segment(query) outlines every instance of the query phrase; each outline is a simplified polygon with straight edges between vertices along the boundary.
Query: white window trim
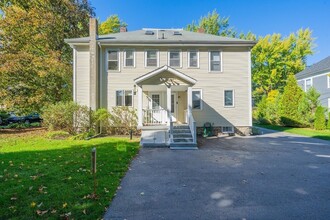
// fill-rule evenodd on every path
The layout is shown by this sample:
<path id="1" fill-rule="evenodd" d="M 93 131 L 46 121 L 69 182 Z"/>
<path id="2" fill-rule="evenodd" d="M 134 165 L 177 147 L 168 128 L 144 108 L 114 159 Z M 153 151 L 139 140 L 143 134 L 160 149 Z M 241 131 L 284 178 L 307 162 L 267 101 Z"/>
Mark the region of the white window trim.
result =
<path id="1" fill-rule="evenodd" d="M 135 49 L 132 49 L 128 48 L 123 51 L 124 67 L 127 68 L 133 68 L 137 67 L 135 65 L 136 62 Z M 127 66 L 126 63 L 126 51 L 132 51 L 133 53 L 133 66 Z"/>
<path id="2" fill-rule="evenodd" d="M 203 109 L 203 90 L 198 88 L 195 88 L 191 90 L 193 91 L 191 92 L 196 91 L 200 91 L 201 96 L 200 101 L 200 107 L 201 105 L 200 109 L 196 109 L 192 108 L 192 111 L 202 111 Z M 192 101 L 193 98 L 191 94 L 191 103 L 193 103 L 193 99 Z"/>
<path id="3" fill-rule="evenodd" d="M 224 89 L 223 92 L 223 104 L 224 108 L 234 108 L 235 106 L 235 90 L 233 89 Z M 233 97 L 233 105 L 227 106 L 229 105 L 225 105 L 225 91 L 232 91 Z"/>
<path id="4" fill-rule="evenodd" d="M 313 87 L 313 78 L 306 78 L 304 81 L 304 91 L 307 92 L 307 80 L 311 80 L 311 87 Z"/>
<path id="5" fill-rule="evenodd" d="M 199 65 L 200 60 L 199 55 L 199 50 L 195 50 L 191 49 L 192 50 L 188 50 L 187 53 L 187 67 L 189 68 L 196 69 L 200 68 Z M 196 52 L 197 54 L 197 67 L 191 67 L 190 64 L 190 52 Z"/>
<path id="6" fill-rule="evenodd" d="M 134 107 L 134 90 L 126 89 L 118 89 L 120 90 L 115 90 L 115 105 L 113 106 L 120 107 Z M 126 91 L 131 91 L 132 93 L 132 105 L 130 106 L 126 106 L 125 103 L 125 95 Z M 117 106 L 117 91 L 123 91 L 123 101 L 122 99 L 123 105 L 121 106 Z"/>
<path id="7" fill-rule="evenodd" d="M 107 72 L 120 72 L 121 70 L 121 51 L 119 49 L 115 48 L 111 49 L 113 48 L 110 48 L 106 50 L 106 68 Z M 109 55 L 109 51 L 117 51 L 118 55 L 118 70 L 109 70 L 108 67 Z"/>
<path id="8" fill-rule="evenodd" d="M 155 67 L 159 67 L 159 55 L 160 57 L 159 52 L 159 50 L 155 49 L 146 49 L 144 53 L 144 67 L 147 68 L 156 68 L 153 66 L 147 66 L 147 52 L 150 51 L 156 51 L 157 55 L 156 54 L 157 58 L 157 66 Z"/>
<path id="9" fill-rule="evenodd" d="M 328 73 L 327 78 L 327 88 L 330 88 L 330 75 Z"/>
<path id="10" fill-rule="evenodd" d="M 208 69 L 209 73 L 222 73 L 223 71 L 223 61 L 222 50 L 218 50 L 220 49 L 216 50 L 209 50 L 208 53 L 208 67 L 209 65 Z M 211 71 L 211 52 L 219 52 L 220 54 L 220 71 Z"/>
<path id="11" fill-rule="evenodd" d="M 180 49 L 169 49 L 167 53 L 168 54 L 167 57 L 167 65 L 172 67 L 175 68 L 182 68 L 182 50 Z M 171 66 L 170 63 L 170 52 L 179 52 L 180 62 L 180 66 Z"/>
<path id="12" fill-rule="evenodd" d="M 328 109 L 330 109 L 330 98 L 326 99 L 328 100 Z M 330 120 L 329 118 L 328 120 Z"/>

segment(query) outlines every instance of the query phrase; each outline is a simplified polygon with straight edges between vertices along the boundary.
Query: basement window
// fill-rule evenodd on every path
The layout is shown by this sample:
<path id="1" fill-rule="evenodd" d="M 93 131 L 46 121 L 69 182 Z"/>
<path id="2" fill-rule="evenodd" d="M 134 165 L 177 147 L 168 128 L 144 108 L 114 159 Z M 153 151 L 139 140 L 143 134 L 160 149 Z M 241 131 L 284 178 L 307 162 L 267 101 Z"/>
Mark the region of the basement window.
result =
<path id="1" fill-rule="evenodd" d="M 222 127 L 222 133 L 234 133 L 234 130 L 233 126 L 226 126 Z"/>

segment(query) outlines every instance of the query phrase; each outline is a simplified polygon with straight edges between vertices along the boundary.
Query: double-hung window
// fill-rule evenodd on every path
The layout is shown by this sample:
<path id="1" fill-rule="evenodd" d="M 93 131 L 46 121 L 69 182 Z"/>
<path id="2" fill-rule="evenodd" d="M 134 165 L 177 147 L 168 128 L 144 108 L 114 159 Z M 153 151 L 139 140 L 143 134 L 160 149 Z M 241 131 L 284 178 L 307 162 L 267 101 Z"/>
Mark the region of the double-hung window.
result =
<path id="1" fill-rule="evenodd" d="M 192 93 L 192 109 L 197 110 L 201 110 L 202 108 L 202 90 L 193 90 Z"/>
<path id="2" fill-rule="evenodd" d="M 234 91 L 232 90 L 224 90 L 224 106 L 227 107 L 234 107 Z"/>
<path id="3" fill-rule="evenodd" d="M 133 106 L 133 94 L 132 90 L 117 90 L 116 93 L 116 106 Z"/>
<path id="4" fill-rule="evenodd" d="M 188 51 L 188 67 L 193 68 L 198 68 L 199 66 L 199 56 L 198 51 Z"/>
<path id="5" fill-rule="evenodd" d="M 108 70 L 115 70 L 119 71 L 119 51 L 117 50 L 109 50 L 108 53 Z"/>
<path id="6" fill-rule="evenodd" d="M 305 82 L 305 91 L 307 92 L 312 86 L 312 79 L 310 78 L 308 79 L 306 79 Z"/>
<path id="7" fill-rule="evenodd" d="M 222 71 L 221 62 L 222 64 L 221 57 L 221 52 L 219 51 L 210 51 L 209 54 L 209 71 L 212 72 L 220 72 Z"/>
<path id="8" fill-rule="evenodd" d="M 169 50 L 168 57 L 168 61 L 169 59 L 168 65 L 172 67 L 181 67 L 181 51 L 177 50 L 171 50 L 170 52 Z"/>
<path id="9" fill-rule="evenodd" d="M 132 49 L 128 50 L 125 50 L 124 55 L 124 66 L 127 67 L 135 67 L 135 55 L 134 50 L 130 50 Z"/>
<path id="10" fill-rule="evenodd" d="M 148 67 L 157 67 L 158 65 L 158 51 L 156 50 L 147 50 L 145 53 L 145 66 Z"/>

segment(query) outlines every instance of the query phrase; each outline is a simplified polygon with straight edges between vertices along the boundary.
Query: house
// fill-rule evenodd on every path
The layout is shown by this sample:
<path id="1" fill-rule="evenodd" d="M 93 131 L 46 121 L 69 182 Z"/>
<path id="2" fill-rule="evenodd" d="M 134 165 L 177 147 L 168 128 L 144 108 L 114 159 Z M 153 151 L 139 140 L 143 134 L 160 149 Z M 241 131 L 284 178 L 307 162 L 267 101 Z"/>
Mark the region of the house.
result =
<path id="1" fill-rule="evenodd" d="M 169 145 L 173 148 L 196 148 L 196 134 L 202 132 L 204 123 L 209 122 L 212 126 L 215 133 L 226 133 L 237 132 L 241 134 L 249 134 L 252 126 L 251 91 L 251 49 L 256 43 L 252 41 L 230 38 L 186 31 L 181 29 L 145 29 L 128 32 L 124 26 L 120 33 L 98 36 L 97 31 L 97 22 L 93 17 L 90 21 L 90 37 L 65 40 L 73 49 L 74 58 L 73 71 L 73 99 L 78 103 L 89 106 L 93 109 L 106 108 L 110 110 L 115 106 L 129 106 L 137 110 L 138 120 L 138 128 L 142 129 L 141 145 L 145 146 L 160 145 Z"/>
<path id="2" fill-rule="evenodd" d="M 311 66 L 300 72 L 295 75 L 298 83 L 305 92 L 308 91 L 309 88 L 313 87 L 321 94 L 320 99 L 321 105 L 325 107 L 330 108 L 330 56 L 328 56 L 328 57 Z"/>

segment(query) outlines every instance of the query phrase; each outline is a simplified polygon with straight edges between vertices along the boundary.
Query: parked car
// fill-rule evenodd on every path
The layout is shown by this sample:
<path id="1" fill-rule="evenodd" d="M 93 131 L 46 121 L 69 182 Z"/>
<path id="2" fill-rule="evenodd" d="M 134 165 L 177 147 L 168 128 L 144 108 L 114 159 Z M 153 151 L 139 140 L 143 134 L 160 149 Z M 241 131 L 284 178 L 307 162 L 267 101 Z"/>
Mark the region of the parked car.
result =
<path id="1" fill-rule="evenodd" d="M 10 115 L 7 119 L 7 124 L 17 123 L 21 123 L 24 122 L 25 117 L 23 116 L 17 116 L 15 113 L 11 112 L 8 114 Z"/>
<path id="2" fill-rule="evenodd" d="M 27 123 L 32 123 L 36 122 L 41 123 L 43 120 L 39 114 L 35 112 L 33 113 L 28 115 L 24 117 L 24 122 Z"/>

